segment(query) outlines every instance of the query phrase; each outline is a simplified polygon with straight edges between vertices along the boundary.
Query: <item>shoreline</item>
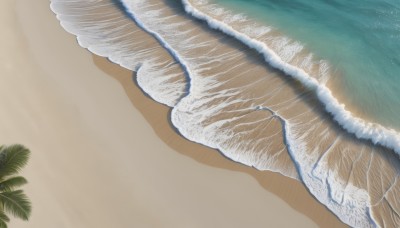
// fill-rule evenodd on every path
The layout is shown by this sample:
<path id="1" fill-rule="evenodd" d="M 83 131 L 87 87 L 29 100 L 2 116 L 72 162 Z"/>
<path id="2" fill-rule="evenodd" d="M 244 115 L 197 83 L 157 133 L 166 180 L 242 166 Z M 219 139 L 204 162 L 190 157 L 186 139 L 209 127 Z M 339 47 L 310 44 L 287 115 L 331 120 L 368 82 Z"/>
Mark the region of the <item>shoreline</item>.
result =
<path id="1" fill-rule="evenodd" d="M 104 58 L 92 54 L 94 64 L 100 69 L 118 81 L 123 87 L 130 100 L 136 109 L 139 110 L 161 140 L 178 153 L 191 158 L 198 162 L 209 166 L 247 174 L 257 180 L 260 186 L 283 200 L 296 210 L 313 220 L 319 227 L 323 227 L 325 224 L 329 224 L 333 227 L 348 227 L 343 223 L 323 205 L 318 202 L 306 189 L 299 181 L 282 175 L 282 174 L 269 171 L 260 171 L 252 167 L 249 167 L 234 161 L 227 157 L 217 150 L 205 146 L 188 140 L 178 134 L 173 128 L 169 120 L 164 121 L 160 121 L 160 113 L 169 115 L 170 111 L 168 107 L 155 102 L 149 98 L 145 102 L 136 98 L 142 93 L 146 97 L 140 89 L 125 75 L 125 78 L 117 72 L 128 71 L 120 67 Z"/>
<path id="2" fill-rule="evenodd" d="M 170 114 L 171 121 L 177 130 L 188 139 L 218 149 L 228 157 L 257 169 L 278 171 L 286 176 L 295 177 L 297 170 L 303 182 L 314 196 L 331 210 L 344 222 L 353 226 L 368 227 L 371 223 L 396 224 L 397 220 L 385 213 L 386 209 L 396 211 L 396 201 L 393 197 L 400 190 L 395 187 L 399 173 L 397 168 L 400 164 L 398 159 L 387 149 L 377 146 L 366 140 L 360 140 L 339 127 L 324 110 L 328 108 L 316 101 L 321 98 L 332 94 L 320 88 L 314 93 L 295 83 L 280 71 L 275 70 L 265 64 L 259 53 L 246 47 L 237 40 L 226 36 L 195 20 L 184 12 L 181 6 L 170 1 L 160 2 L 150 0 L 138 5 L 135 1 L 124 1 L 129 11 L 133 14 L 138 25 L 156 37 L 149 36 L 141 32 L 140 43 L 131 44 L 131 40 L 138 40 L 136 33 L 142 31 L 134 27 L 131 19 L 109 0 L 103 0 L 100 8 L 84 2 L 71 5 L 68 1 L 54 0 L 60 5 L 51 8 L 58 14 L 65 29 L 78 36 L 80 45 L 131 70 L 138 70 L 137 81 L 143 91 L 162 103 L 176 104 Z M 175 81 L 170 81 L 170 76 L 161 65 L 170 66 L 177 64 L 168 60 L 168 64 L 154 65 L 152 60 L 163 59 L 153 52 L 153 47 L 162 52 L 159 46 L 164 46 L 174 54 L 179 54 L 177 61 L 184 61 L 190 78 L 190 92 L 177 102 L 164 96 L 165 89 L 177 89 L 184 93 L 181 77 Z M 142 41 L 146 42 L 155 39 L 160 40 L 150 45 L 142 45 Z M 136 54 L 151 51 L 153 53 L 145 56 Z M 375 174 L 381 172 L 385 166 L 384 176 L 378 176 Z M 79 20 L 96 22 L 80 24 Z M 158 14 L 159 18 L 152 18 L 152 14 Z M 130 48 L 142 50 L 137 53 Z M 302 73 L 291 72 L 300 77 Z M 109 34 L 110 30 L 119 32 Z M 276 120 L 285 119 L 285 123 Z"/>
<path id="3" fill-rule="evenodd" d="M 118 122 L 119 128 L 111 128 L 118 130 L 120 136 L 123 135 L 119 131 L 121 127 L 125 131 L 132 133 L 128 127 L 123 127 L 123 123 L 133 127 L 137 122 L 145 118 L 148 126 L 149 124 L 159 139 L 171 149 L 167 149 L 163 147 L 162 152 L 168 152 L 171 157 L 165 155 L 164 159 L 173 160 L 172 164 L 176 165 L 178 160 L 178 164 L 185 163 L 184 167 L 189 168 L 184 171 L 196 176 L 205 176 L 213 180 L 213 176 L 218 176 L 228 178 L 227 182 L 229 182 L 231 187 L 238 185 L 246 189 L 238 192 L 246 193 L 255 192 L 258 194 L 248 196 L 252 202 L 262 201 L 269 202 L 279 202 L 275 205 L 271 207 L 264 206 L 257 203 L 248 205 L 260 207 L 259 209 L 271 209 L 268 211 L 264 211 L 259 215 L 264 214 L 265 218 L 260 220 L 276 219 L 282 223 L 280 225 L 290 221 L 284 221 L 287 214 L 275 214 L 283 209 L 286 213 L 290 213 L 292 219 L 293 225 L 297 225 L 305 223 L 311 226 L 310 222 L 293 212 L 290 212 L 290 208 L 275 199 L 277 196 L 285 201 L 293 208 L 310 218 L 320 226 L 324 224 L 337 224 L 334 227 L 346 226 L 338 220 L 335 216 L 309 194 L 300 183 L 275 173 L 258 171 L 252 168 L 244 166 L 227 159 L 215 150 L 207 148 L 189 141 L 181 137 L 174 131 L 169 122 L 169 113 L 168 108 L 153 101 L 146 97 L 138 87 L 132 81 L 132 73 L 119 67 L 103 58 L 92 55 L 92 60 L 89 54 L 82 56 L 83 50 L 77 51 L 80 47 L 74 41 L 72 44 L 72 36 L 67 34 L 59 25 L 57 36 L 48 44 L 51 46 L 58 44 L 66 46 L 57 50 L 61 51 L 57 56 L 66 55 L 61 58 L 56 60 L 52 60 L 53 56 L 49 55 L 50 51 L 41 49 L 37 42 L 45 43 L 45 41 L 39 41 L 40 37 L 32 33 L 24 33 L 29 34 L 30 44 L 26 45 L 32 51 L 38 51 L 42 54 L 37 54 L 34 58 L 30 57 L 30 61 L 37 67 L 42 68 L 45 66 L 39 62 L 44 61 L 50 65 L 55 62 L 57 65 L 47 69 L 39 70 L 40 74 L 44 74 L 44 79 L 47 84 L 42 84 L 50 87 L 51 92 L 44 95 L 51 95 L 57 94 L 55 100 L 51 101 L 53 98 L 49 101 L 45 99 L 39 101 L 49 104 L 59 103 L 60 99 L 64 102 L 61 110 L 52 110 L 56 113 L 50 113 L 45 110 L 42 112 L 48 117 L 56 119 L 59 121 L 71 120 L 71 117 L 76 121 L 83 121 L 88 117 L 94 118 L 97 112 L 104 117 L 103 111 L 109 116 L 118 117 L 120 113 L 112 113 L 116 110 L 108 110 L 106 106 L 101 110 L 93 109 L 90 115 L 84 114 L 80 108 L 82 105 L 89 105 L 93 102 L 99 102 L 100 97 L 96 97 L 94 94 L 98 95 L 102 92 L 107 93 L 108 91 L 102 91 L 102 89 L 111 89 L 118 92 L 118 97 L 111 94 L 111 98 L 107 98 L 107 96 L 103 96 L 108 107 L 114 107 L 109 105 L 117 100 L 118 107 L 125 107 L 123 110 L 130 112 L 123 114 L 124 118 L 121 120 L 107 120 L 107 126 L 115 126 L 113 122 Z M 32 158 L 31 164 L 29 164 L 28 170 L 24 172 L 29 178 L 30 183 L 27 188 L 28 195 L 33 198 L 34 214 L 31 222 L 38 225 L 45 221 L 49 224 L 53 221 L 53 225 L 58 224 L 64 224 L 74 225 L 74 227 L 87 227 L 92 216 L 98 216 L 96 213 L 92 214 L 84 210 L 80 211 L 82 208 L 76 207 L 82 204 L 85 209 L 87 203 L 77 202 L 75 197 L 80 195 L 75 191 L 71 192 L 67 191 L 51 191 L 55 189 L 45 191 L 44 188 L 54 184 L 55 176 L 46 176 L 48 171 L 49 172 L 61 165 L 62 169 L 57 171 L 59 175 L 65 175 L 69 176 L 70 183 L 74 183 L 75 178 L 81 181 L 85 181 L 85 179 L 79 179 L 79 173 L 85 172 L 86 162 L 82 164 L 76 164 L 77 171 L 72 172 L 72 177 L 68 173 L 72 171 L 68 169 L 68 162 L 75 162 L 76 156 L 83 155 L 77 152 L 91 152 L 85 151 L 83 147 L 71 155 L 65 154 L 59 158 L 51 153 L 50 149 L 62 142 L 65 147 L 70 142 L 66 140 L 55 139 L 57 143 L 53 144 L 48 147 L 42 147 L 40 143 L 45 139 L 42 137 L 38 142 L 32 138 L 32 141 L 21 141 L 34 149 L 33 155 L 42 149 L 46 149 L 40 157 Z M 86 176 L 93 178 L 101 168 L 104 169 L 110 165 L 120 170 L 117 174 L 111 175 L 110 178 L 126 177 L 126 171 L 133 171 L 128 165 L 133 165 L 122 161 L 123 167 L 117 167 L 122 164 L 117 162 L 110 164 L 107 159 L 115 157 L 106 154 L 107 149 L 114 148 L 110 145 L 117 145 L 122 140 L 116 136 L 112 137 L 115 144 L 109 144 L 105 149 L 101 147 L 109 142 L 101 142 L 102 139 L 110 140 L 111 133 L 95 132 L 95 129 L 107 130 L 104 125 L 103 128 L 94 125 L 102 123 L 103 119 L 99 118 L 95 118 L 94 122 L 89 121 L 82 125 L 83 123 L 76 125 L 74 122 L 72 127 L 67 126 L 71 123 L 56 122 L 65 128 L 68 131 L 54 137 L 74 137 L 74 134 L 82 134 L 79 132 L 84 132 L 94 140 L 93 145 L 88 145 L 86 149 L 93 147 L 92 155 L 97 155 L 94 152 L 100 151 L 103 158 L 95 161 L 95 165 L 88 166 L 94 169 Z M 70 63 L 66 64 L 57 63 L 60 59 L 69 59 L 74 56 L 81 60 L 85 61 L 74 66 L 78 68 L 92 68 L 89 70 L 81 71 L 82 74 L 96 72 L 96 67 L 105 73 L 104 75 L 91 75 L 94 77 L 84 77 L 84 79 L 79 79 L 78 75 L 69 80 L 77 80 L 73 83 L 81 83 L 85 85 L 89 85 L 94 83 L 93 79 L 102 77 L 103 82 L 96 80 L 96 82 L 102 85 L 95 90 L 89 88 L 87 92 L 85 87 L 78 88 L 78 95 L 85 95 L 79 98 L 69 99 L 64 93 L 70 96 L 74 93 L 68 92 L 71 88 L 65 82 L 66 79 L 60 79 L 58 74 L 54 74 L 60 69 L 66 69 Z M 224 207 L 229 208 L 244 200 L 232 198 L 237 193 L 233 188 L 231 193 L 225 193 L 232 196 L 230 204 Z M 49 213 L 57 207 L 63 211 L 64 215 L 60 212 L 54 218 L 47 222 L 45 215 L 49 216 Z M 208 197 L 218 201 L 219 197 L 224 197 L 223 192 L 215 193 L 217 195 L 201 195 L 205 192 L 193 194 L 193 196 L 199 194 L 203 197 Z M 7 137 L 4 141 L 25 138 L 29 139 L 32 135 L 20 138 L 18 132 L 15 132 Z M 123 192 L 125 197 L 130 195 L 129 187 L 135 183 L 130 183 L 127 189 L 122 190 L 122 185 L 117 187 L 116 192 Z M 135 112 L 125 105 L 132 104 L 135 109 L 139 111 L 141 117 L 135 117 L 130 118 L 129 115 Z M 31 9 L 37 9 L 46 5 L 46 3 L 41 3 L 39 7 L 32 3 L 23 3 L 19 1 L 19 7 L 31 4 Z M 196 184 L 202 183 L 201 188 L 196 190 L 208 191 L 205 184 L 210 183 L 198 180 L 193 180 L 192 184 Z M 14 219 L 12 223 L 19 227 L 32 227 L 31 223 L 22 223 Z M 121 216 L 115 217 L 121 219 L 120 223 L 121 225 L 128 221 L 131 213 L 128 213 Z M 121 91 L 117 91 L 122 84 L 123 90 L 128 96 L 129 100 L 125 100 L 121 103 Z M 29 17 L 29 15 L 24 15 L 23 26 L 29 29 L 29 25 L 38 21 L 32 20 L 35 22 L 26 21 Z M 132 156 L 127 156 L 127 151 L 122 151 L 114 156 L 121 158 L 125 158 L 132 159 Z M 134 207 L 130 209 L 133 209 L 143 213 L 143 209 L 151 205 L 158 205 L 155 201 L 140 208 Z M 50 27 L 54 28 L 54 24 L 56 20 L 54 14 L 52 20 L 47 12 L 46 17 L 39 20 L 51 20 L 52 25 Z M 119 82 L 120 85 L 115 85 L 115 82 L 111 88 L 106 82 L 111 82 L 105 77 L 108 77 Z M 152 131 L 140 129 L 135 134 L 140 137 L 144 131 L 146 136 Z M 255 178 L 260 186 L 255 185 L 247 186 L 241 186 L 241 183 L 252 183 Z M 43 175 L 47 177 L 42 180 L 43 185 L 40 189 L 36 189 L 37 185 L 39 178 L 43 178 Z M 151 212 L 147 222 L 156 222 L 158 221 Z M 225 186 L 214 182 L 215 186 L 219 189 L 230 189 Z M 100 187 L 103 182 L 100 177 L 94 186 Z M 53 194 L 50 198 L 43 197 L 44 191 Z M 131 140 L 128 133 L 123 139 L 125 143 Z M 42 200 L 46 201 L 46 207 L 37 206 Z M 82 182 L 82 187 L 89 189 L 88 183 Z M 63 110 L 73 116 L 59 116 L 63 114 Z M 184 187 L 188 187 L 188 183 L 184 183 L 176 182 Z M 31 118 L 37 121 L 39 117 L 32 114 Z M 48 127 L 52 127 L 53 125 L 48 126 L 44 123 L 37 123 L 38 127 L 43 124 Z M 76 146 L 84 142 L 84 141 L 73 142 Z M 46 169 L 37 169 L 45 163 Z M 74 103 L 82 99 L 84 101 L 82 104 Z M 95 198 L 88 199 L 88 205 L 92 202 Z M 57 133 L 57 129 L 52 129 L 50 133 Z M 162 184 L 165 180 L 161 176 L 159 180 Z M 93 61 L 95 66 L 88 66 L 91 61 Z M 175 174 L 182 174 L 182 170 L 178 170 Z M 202 175 L 196 172 L 203 172 L 208 175 Z M 34 12 L 39 13 L 39 11 L 32 10 L 32 17 Z M 51 33 L 55 30 L 47 30 L 47 33 Z M 125 149 L 132 145 L 132 143 L 126 145 Z M 112 205 L 120 205 L 112 202 L 108 202 Z M 65 40 L 69 40 L 70 44 L 66 44 Z M 50 134 L 44 134 L 48 137 L 52 138 Z M 38 213 L 38 208 L 44 209 L 43 210 Z M 266 217 L 267 212 L 270 213 L 270 217 Z M 71 63 L 78 63 L 78 60 L 75 60 Z M 67 158 L 67 163 L 61 159 Z M 28 12 L 26 7 L 23 12 Z M 63 42 L 58 38 L 63 37 Z M 87 154 L 87 159 L 92 159 Z M 164 183 L 167 187 L 170 183 Z M 53 109 L 51 106 L 46 109 Z M 160 152 L 152 155 L 159 155 Z M 69 209 L 68 206 L 75 206 Z M 109 211 L 103 208 L 104 212 Z M 253 213 L 260 213 L 255 210 Z M 169 221 L 172 227 L 173 222 Z M 36 47 L 31 45 L 36 43 Z M 140 139 L 134 143 L 139 143 Z M 57 176 L 57 178 L 62 178 L 62 176 Z M 107 190 L 115 191 L 110 188 Z M 64 92 L 58 92 L 59 89 Z M 138 151 L 142 150 L 147 148 L 145 147 Z M 133 205 L 124 205 L 131 207 Z M 70 50 L 66 50 L 69 46 Z M 77 68 L 76 72 L 80 72 Z M 48 12 L 51 9 L 47 8 Z M 246 209 L 243 205 L 243 210 Z M 170 217 L 175 217 L 175 214 Z M 269 194 L 271 191 L 273 195 Z M 177 210 L 179 212 L 182 208 Z M 43 192 L 38 191 L 41 189 Z M 224 206 L 217 204 L 221 207 Z M 162 216 L 160 213 L 158 216 Z"/>

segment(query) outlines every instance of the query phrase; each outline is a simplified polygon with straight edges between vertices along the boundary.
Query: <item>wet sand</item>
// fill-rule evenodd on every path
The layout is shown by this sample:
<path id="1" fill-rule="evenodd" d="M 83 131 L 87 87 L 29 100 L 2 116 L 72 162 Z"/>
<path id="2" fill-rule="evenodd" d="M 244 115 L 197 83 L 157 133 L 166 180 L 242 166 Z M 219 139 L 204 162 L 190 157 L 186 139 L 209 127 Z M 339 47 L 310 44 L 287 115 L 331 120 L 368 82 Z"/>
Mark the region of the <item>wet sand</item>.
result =
<path id="1" fill-rule="evenodd" d="M 1 101 L 3 105 L 0 120 L 2 143 L 23 143 L 32 150 L 32 157 L 28 166 L 23 173 L 31 183 L 24 188 L 35 206 L 30 223 L 13 220 L 11 227 L 238 227 L 250 226 L 255 227 L 307 227 L 320 226 L 339 227 L 344 225 L 338 219 L 314 199 L 299 182 L 270 172 L 261 172 L 228 160 L 216 151 L 188 141 L 177 134 L 169 123 L 169 109 L 145 96 L 133 82 L 133 74 L 99 57 L 92 55 L 78 46 L 72 36 L 63 31 L 45 1 L 39 3 L 18 1 L 1 3 L 2 17 L 6 33 L 1 39 L 3 53 L 1 61 L 1 85 L 7 85 L 2 91 Z"/>

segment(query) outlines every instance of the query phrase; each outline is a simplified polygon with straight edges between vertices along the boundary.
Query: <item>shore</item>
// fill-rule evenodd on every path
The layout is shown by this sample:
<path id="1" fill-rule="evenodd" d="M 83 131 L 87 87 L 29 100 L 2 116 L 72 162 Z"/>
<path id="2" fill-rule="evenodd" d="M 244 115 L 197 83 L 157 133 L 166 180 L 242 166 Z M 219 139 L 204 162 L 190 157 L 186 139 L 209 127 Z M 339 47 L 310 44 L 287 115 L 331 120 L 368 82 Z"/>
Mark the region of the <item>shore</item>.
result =
<path id="1" fill-rule="evenodd" d="M 5 35 L 0 38 L 3 50 L 1 83 L 6 87 L 2 90 L 1 100 L 3 107 L 0 117 L 2 144 L 21 143 L 32 149 L 32 157 L 28 166 L 22 174 L 31 182 L 24 188 L 33 202 L 33 214 L 29 223 L 12 220 L 11 227 L 213 227 L 293 227 L 311 227 L 328 225 L 332 227 L 344 226 L 338 219 L 312 197 L 299 182 L 268 172 L 260 172 L 228 160 L 216 151 L 188 141 L 177 134 L 169 123 L 168 108 L 153 101 L 144 95 L 132 81 L 132 73 L 88 52 L 77 45 L 74 37 L 63 30 L 49 8 L 49 1 L 35 2 L 16 1 L 1 3 Z"/>

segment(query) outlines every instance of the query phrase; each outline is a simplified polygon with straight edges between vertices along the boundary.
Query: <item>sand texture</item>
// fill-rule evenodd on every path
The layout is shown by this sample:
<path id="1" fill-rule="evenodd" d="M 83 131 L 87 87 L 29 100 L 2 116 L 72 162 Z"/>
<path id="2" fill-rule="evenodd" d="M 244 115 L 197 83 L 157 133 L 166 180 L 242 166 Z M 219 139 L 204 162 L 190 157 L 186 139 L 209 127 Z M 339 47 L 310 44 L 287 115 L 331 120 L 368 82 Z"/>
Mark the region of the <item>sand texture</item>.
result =
<path id="1" fill-rule="evenodd" d="M 50 10 L 48 1 L 18 1 L 1 1 L 1 24 L 4 32 L 0 39 L 2 52 L 0 65 L 2 90 L 0 100 L 3 107 L 0 113 L 0 120 L 2 144 L 21 143 L 32 149 L 32 157 L 28 166 L 23 173 L 30 182 L 25 189 L 33 204 L 33 213 L 29 223 L 13 220 L 9 227 L 203 227 L 313 227 L 327 224 L 331 227 L 344 226 L 339 220 L 312 197 L 300 183 L 277 174 L 259 171 L 228 160 L 216 151 L 188 141 L 176 133 L 169 121 L 170 109 L 146 97 L 135 83 L 133 73 L 91 54 L 78 46 L 73 36 L 67 34 L 59 25 L 54 15 Z"/>

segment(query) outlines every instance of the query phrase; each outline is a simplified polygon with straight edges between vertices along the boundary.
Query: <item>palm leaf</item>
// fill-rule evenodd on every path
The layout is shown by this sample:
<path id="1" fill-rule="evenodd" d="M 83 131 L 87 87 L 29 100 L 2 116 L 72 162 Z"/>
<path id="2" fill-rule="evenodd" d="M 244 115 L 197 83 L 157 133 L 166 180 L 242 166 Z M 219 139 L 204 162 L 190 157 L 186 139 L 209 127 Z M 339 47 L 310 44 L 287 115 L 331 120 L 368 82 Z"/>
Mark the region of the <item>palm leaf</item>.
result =
<path id="1" fill-rule="evenodd" d="M 5 146 L 0 147 L 0 176 L 1 178 L 18 173 L 26 164 L 29 158 L 30 152 L 28 149 L 21 145 L 15 144 L 17 145 Z"/>
<path id="2" fill-rule="evenodd" d="M 0 211 L 0 221 L 7 222 L 11 221 L 10 220 L 8 216 L 3 212 L 5 211 Z"/>
<path id="3" fill-rule="evenodd" d="M 21 189 L 16 191 L 8 192 L 4 192 L 0 193 L 0 201 L 3 205 L 3 207 L 5 211 L 10 213 L 16 217 L 20 218 L 24 220 L 28 220 L 29 217 L 31 212 L 31 204 L 26 196 Z"/>
<path id="4" fill-rule="evenodd" d="M 7 228 L 7 222 L 11 221 L 10 220 L 8 216 L 3 212 L 5 211 L 0 210 L 0 228 Z"/>
<path id="5" fill-rule="evenodd" d="M 21 186 L 27 183 L 27 181 L 24 177 L 18 176 L 16 177 L 12 177 L 4 181 L 0 182 L 0 190 L 1 192 L 8 191 L 12 191 Z"/>
<path id="6" fill-rule="evenodd" d="M 0 228 L 8 228 L 7 223 L 4 221 L 0 220 Z"/>

